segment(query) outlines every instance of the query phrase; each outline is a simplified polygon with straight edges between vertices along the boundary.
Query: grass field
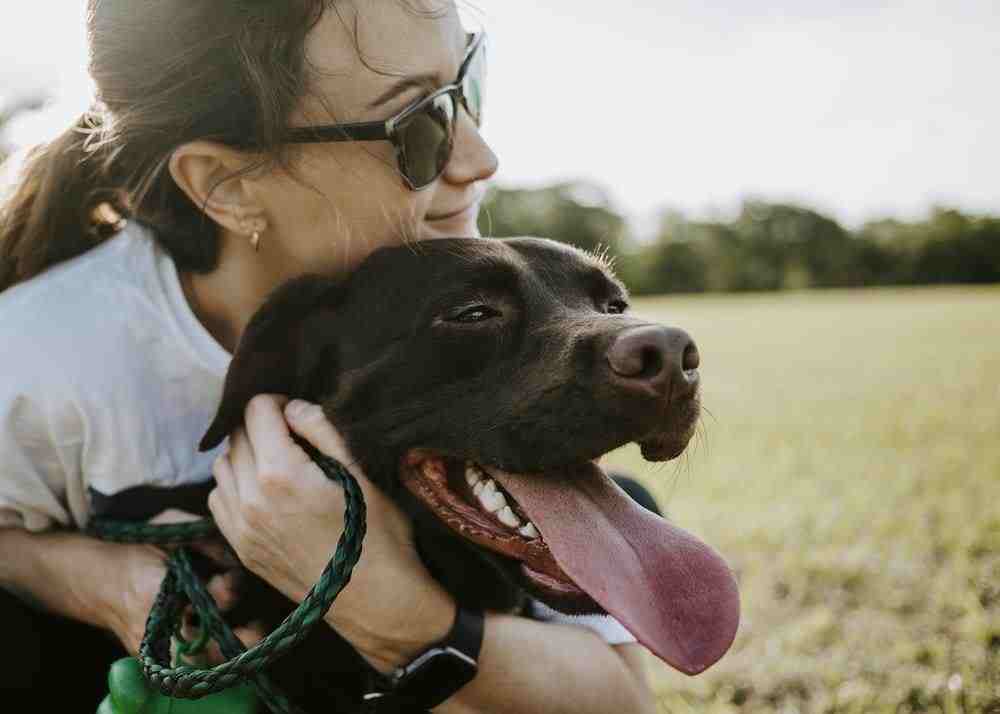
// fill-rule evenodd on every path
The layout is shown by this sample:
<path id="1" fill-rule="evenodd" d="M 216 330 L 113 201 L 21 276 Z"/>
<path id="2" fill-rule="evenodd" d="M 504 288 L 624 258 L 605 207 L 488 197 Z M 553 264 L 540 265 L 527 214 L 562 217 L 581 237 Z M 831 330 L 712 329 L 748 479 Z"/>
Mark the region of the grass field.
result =
<path id="1" fill-rule="evenodd" d="M 742 621 L 733 649 L 707 673 L 690 679 L 651 659 L 651 669 L 662 712 L 775 712 L 790 713 L 977 712 L 1000 714 L 1000 288 L 798 292 L 768 295 L 675 297 L 636 301 L 635 312 L 690 330 L 701 349 L 705 407 L 701 433 L 678 462 L 648 466 L 631 447 L 612 454 L 608 462 L 634 470 L 652 488 L 673 519 L 720 549 L 737 573 L 741 587 Z"/>

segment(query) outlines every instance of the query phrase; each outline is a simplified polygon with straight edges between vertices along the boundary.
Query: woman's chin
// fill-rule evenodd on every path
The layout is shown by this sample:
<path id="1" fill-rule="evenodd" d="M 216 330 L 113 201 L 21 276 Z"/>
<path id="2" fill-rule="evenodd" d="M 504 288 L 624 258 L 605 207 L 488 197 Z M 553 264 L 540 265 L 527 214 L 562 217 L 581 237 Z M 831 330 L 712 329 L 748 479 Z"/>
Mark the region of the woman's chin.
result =
<path id="1" fill-rule="evenodd" d="M 424 221 L 421 239 L 429 239 L 463 237 L 482 237 L 475 221 L 465 218 L 461 219 L 451 219 L 432 221 Z"/>

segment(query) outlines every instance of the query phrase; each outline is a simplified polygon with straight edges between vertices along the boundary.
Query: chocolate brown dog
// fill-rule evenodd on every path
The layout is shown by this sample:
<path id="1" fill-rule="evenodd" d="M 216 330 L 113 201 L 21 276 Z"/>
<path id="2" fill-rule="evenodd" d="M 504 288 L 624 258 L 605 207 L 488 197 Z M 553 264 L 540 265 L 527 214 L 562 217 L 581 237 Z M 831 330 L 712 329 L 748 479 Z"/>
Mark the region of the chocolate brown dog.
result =
<path id="1" fill-rule="evenodd" d="M 627 291 L 600 259 L 551 240 L 522 238 L 505 240 L 443 239 L 378 250 L 344 280 L 309 275 L 282 286 L 251 320 L 229 370 L 219 411 L 201 445 L 211 449 L 241 422 L 246 403 L 258 392 L 282 393 L 320 403 L 371 480 L 393 498 L 414 521 L 419 550 L 430 570 L 461 602 L 494 610 L 517 611 L 528 593 L 562 611 L 611 613 L 660 658 L 689 675 L 709 667 L 730 647 L 738 622 L 738 596 L 731 570 L 707 545 L 635 504 L 594 463 L 598 457 L 624 444 L 637 441 L 646 460 L 671 460 L 684 450 L 699 418 L 699 354 L 692 340 L 682 331 L 629 316 Z"/>

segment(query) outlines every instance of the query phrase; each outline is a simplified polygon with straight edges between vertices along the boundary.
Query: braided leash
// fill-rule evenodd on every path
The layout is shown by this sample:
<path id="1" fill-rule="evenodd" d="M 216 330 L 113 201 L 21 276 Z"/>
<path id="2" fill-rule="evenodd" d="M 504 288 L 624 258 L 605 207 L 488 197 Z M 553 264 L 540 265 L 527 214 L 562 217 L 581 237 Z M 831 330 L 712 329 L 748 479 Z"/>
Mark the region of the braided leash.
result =
<path id="1" fill-rule="evenodd" d="M 352 571 L 360 556 L 366 528 L 366 508 L 360 488 L 354 478 L 341 464 L 321 453 L 305 440 L 293 435 L 294 439 L 329 478 L 341 484 L 345 494 L 345 526 L 334 555 L 316 583 L 296 609 L 268 636 L 248 650 L 224 621 L 213 599 L 193 570 L 188 552 L 183 546 L 175 550 L 168 560 L 168 570 L 148 618 L 139 656 L 146 679 L 164 694 L 171 697 L 195 699 L 248 682 L 254 686 L 259 696 L 275 714 L 301 714 L 300 710 L 274 687 L 263 672 L 270 664 L 300 642 L 324 616 L 341 590 L 349 583 Z M 185 544 L 218 534 L 218 529 L 210 519 L 189 523 L 156 525 L 95 520 L 86 527 L 88 534 L 106 540 L 125 543 Z M 227 661 L 211 668 L 169 665 L 171 636 L 178 628 L 183 610 L 190 602 L 201 619 L 201 626 L 218 644 Z"/>

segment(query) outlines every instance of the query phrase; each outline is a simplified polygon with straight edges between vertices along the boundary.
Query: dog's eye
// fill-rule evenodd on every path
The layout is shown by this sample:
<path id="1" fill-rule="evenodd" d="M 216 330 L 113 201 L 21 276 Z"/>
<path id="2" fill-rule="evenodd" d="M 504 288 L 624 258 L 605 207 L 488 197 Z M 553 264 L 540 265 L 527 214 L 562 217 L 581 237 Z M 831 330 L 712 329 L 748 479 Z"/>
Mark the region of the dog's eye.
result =
<path id="1" fill-rule="evenodd" d="M 629 308 L 628 304 L 623 300 L 614 300 L 609 302 L 606 309 L 607 314 L 622 314 Z"/>
<path id="2" fill-rule="evenodd" d="M 470 323 L 481 322 L 492 318 L 501 316 L 500 312 L 487 305 L 475 305 L 448 317 L 448 321 L 464 323 Z"/>

